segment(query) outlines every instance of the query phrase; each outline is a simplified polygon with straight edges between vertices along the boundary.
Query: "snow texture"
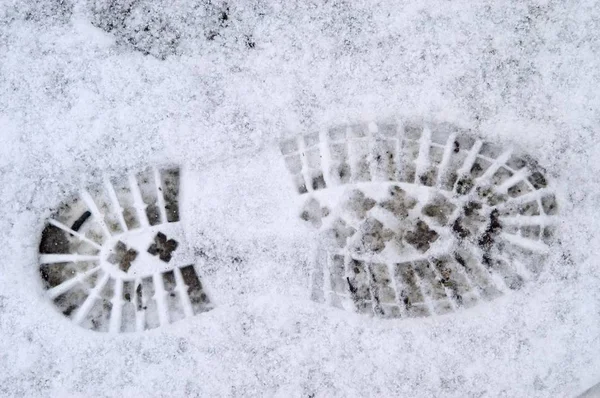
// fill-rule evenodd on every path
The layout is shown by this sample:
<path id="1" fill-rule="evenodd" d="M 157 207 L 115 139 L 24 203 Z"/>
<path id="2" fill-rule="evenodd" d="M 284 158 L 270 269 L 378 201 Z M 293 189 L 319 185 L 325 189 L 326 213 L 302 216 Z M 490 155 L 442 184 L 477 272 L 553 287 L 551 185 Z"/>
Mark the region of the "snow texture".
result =
<path id="1" fill-rule="evenodd" d="M 0 5 L 0 332 L 0 396 L 339 396 L 542 397 L 575 396 L 600 381 L 600 299 L 598 263 L 600 256 L 599 176 L 600 68 L 600 8 L 596 1 L 372 1 L 243 1 L 236 3 L 130 0 L 7 0 Z M 405 115 L 445 121 L 478 130 L 485 140 L 502 145 L 517 143 L 542 165 L 556 185 L 560 211 L 559 238 L 537 283 L 469 310 L 423 319 L 384 320 L 348 313 L 310 301 L 308 293 L 310 261 L 316 238 L 297 216 L 294 188 L 278 150 L 279 140 L 336 124 Z M 216 309 L 171 325 L 137 334 L 99 334 L 77 327 L 54 310 L 39 284 L 37 251 L 43 224 L 55 205 L 104 174 L 115 175 L 160 163 L 181 164 L 191 175 L 181 203 L 188 240 L 193 243 Z"/>

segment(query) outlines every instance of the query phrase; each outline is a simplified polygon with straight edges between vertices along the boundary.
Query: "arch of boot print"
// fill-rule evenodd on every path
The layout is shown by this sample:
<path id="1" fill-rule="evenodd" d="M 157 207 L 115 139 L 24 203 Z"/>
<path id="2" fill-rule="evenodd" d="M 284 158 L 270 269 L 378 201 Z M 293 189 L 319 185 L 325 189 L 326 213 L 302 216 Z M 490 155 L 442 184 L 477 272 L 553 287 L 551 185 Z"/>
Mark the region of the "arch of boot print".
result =
<path id="1" fill-rule="evenodd" d="M 105 179 L 104 183 L 90 188 L 64 202 L 51 216 L 42 232 L 39 248 L 39 274 L 48 297 L 60 312 L 81 327 L 104 332 L 130 332 L 151 329 L 212 309 L 212 305 L 199 276 L 181 225 L 179 207 L 181 176 L 179 167 L 152 168 L 120 178 Z"/>
<path id="2" fill-rule="evenodd" d="M 448 123 L 392 122 L 338 125 L 324 131 L 299 136 L 279 143 L 292 182 L 303 202 L 298 216 L 311 225 L 320 235 L 312 276 L 311 299 L 346 310 L 388 318 L 417 317 L 446 313 L 492 299 L 512 290 L 518 290 L 541 272 L 557 222 L 558 207 L 552 188 L 543 171 L 532 158 L 511 148 L 503 148 L 481 140 L 471 132 Z"/>

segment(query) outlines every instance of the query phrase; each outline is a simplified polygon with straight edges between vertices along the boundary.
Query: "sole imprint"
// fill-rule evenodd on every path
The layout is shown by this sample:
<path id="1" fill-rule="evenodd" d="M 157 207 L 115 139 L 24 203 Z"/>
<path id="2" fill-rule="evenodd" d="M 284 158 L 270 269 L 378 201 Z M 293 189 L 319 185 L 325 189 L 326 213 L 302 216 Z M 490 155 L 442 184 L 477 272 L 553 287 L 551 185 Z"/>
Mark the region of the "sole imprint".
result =
<path id="1" fill-rule="evenodd" d="M 555 230 L 558 209 L 554 193 L 541 168 L 529 157 L 509 148 L 501 148 L 478 139 L 468 132 L 449 124 L 429 124 L 417 122 L 388 122 L 337 126 L 322 132 L 304 135 L 281 143 L 281 151 L 294 186 L 301 198 L 299 217 L 318 231 L 320 247 L 317 253 L 312 277 L 311 298 L 350 311 L 388 318 L 417 317 L 446 313 L 492 299 L 512 290 L 518 290 L 540 273 Z"/>
<path id="2" fill-rule="evenodd" d="M 60 312 L 81 327 L 102 332 L 131 332 L 152 329 L 211 309 L 212 305 L 205 291 L 193 262 L 193 256 L 185 240 L 180 220 L 179 192 L 182 180 L 179 167 L 152 168 L 118 179 L 106 179 L 104 183 L 86 190 L 64 202 L 47 221 L 42 233 L 39 248 L 39 274 L 48 297 Z"/>

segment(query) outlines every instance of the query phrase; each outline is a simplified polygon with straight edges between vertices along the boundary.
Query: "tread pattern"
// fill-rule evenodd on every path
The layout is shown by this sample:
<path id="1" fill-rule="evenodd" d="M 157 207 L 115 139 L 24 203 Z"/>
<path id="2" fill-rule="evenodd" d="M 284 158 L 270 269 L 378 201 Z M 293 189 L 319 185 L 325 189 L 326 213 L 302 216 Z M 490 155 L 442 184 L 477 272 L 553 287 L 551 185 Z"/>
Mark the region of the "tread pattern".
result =
<path id="1" fill-rule="evenodd" d="M 53 214 L 42 231 L 39 249 L 39 273 L 48 297 L 59 311 L 81 327 L 102 332 L 131 332 L 152 329 L 211 309 L 212 305 L 206 293 L 185 243 L 185 238 L 181 230 L 179 209 L 180 171 L 178 167 L 150 168 L 122 179 L 105 179 L 104 184 L 86 190 L 64 202 Z"/>
<path id="2" fill-rule="evenodd" d="M 479 139 L 470 132 L 446 123 L 398 122 L 387 122 L 336 126 L 324 131 L 301 136 L 281 142 L 281 151 L 294 186 L 303 201 L 300 217 L 319 231 L 321 248 L 317 252 L 312 281 L 311 296 L 313 300 L 351 311 L 389 318 L 426 316 L 451 312 L 520 288 L 540 274 L 556 229 L 558 209 L 556 198 L 542 170 L 533 159 L 510 148 L 504 149 Z"/>

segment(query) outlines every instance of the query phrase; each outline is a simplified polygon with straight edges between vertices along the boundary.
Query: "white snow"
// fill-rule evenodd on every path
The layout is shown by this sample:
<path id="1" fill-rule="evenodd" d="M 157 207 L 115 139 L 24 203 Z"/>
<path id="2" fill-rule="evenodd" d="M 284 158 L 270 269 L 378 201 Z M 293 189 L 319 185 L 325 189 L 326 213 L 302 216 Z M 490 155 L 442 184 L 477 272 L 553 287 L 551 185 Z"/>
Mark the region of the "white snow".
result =
<path id="1" fill-rule="evenodd" d="M 160 13 L 170 18 L 183 35 L 176 53 L 163 60 L 137 51 L 94 26 L 87 2 L 76 2 L 72 12 L 61 18 L 52 0 L 42 2 L 10 0 L 0 5 L 0 346 L 0 396 L 270 396 L 545 397 L 576 396 L 600 380 L 600 136 L 600 9 L 596 1 L 395 1 L 365 2 L 245 1 L 230 5 L 229 26 L 219 28 L 214 15 L 192 12 L 195 2 L 156 3 Z M 296 219 L 296 196 L 277 146 L 280 139 L 299 132 L 314 132 L 333 124 L 408 115 L 447 121 L 478 129 L 485 140 L 523 148 L 545 167 L 560 197 L 560 246 L 555 246 L 540 280 L 515 293 L 465 311 L 424 319 L 390 320 L 370 319 L 311 302 L 307 294 L 314 235 Z M 56 312 L 44 296 L 37 272 L 37 247 L 43 224 L 53 206 L 104 174 L 115 175 L 165 162 L 183 165 L 190 172 L 183 198 L 182 219 L 189 240 L 206 252 L 203 280 L 216 305 L 214 310 L 153 331 L 119 335 L 95 333 L 76 326 Z M 216 40 L 206 40 L 205 29 L 219 29 Z M 243 44 L 248 34 L 256 44 L 252 49 Z"/>

